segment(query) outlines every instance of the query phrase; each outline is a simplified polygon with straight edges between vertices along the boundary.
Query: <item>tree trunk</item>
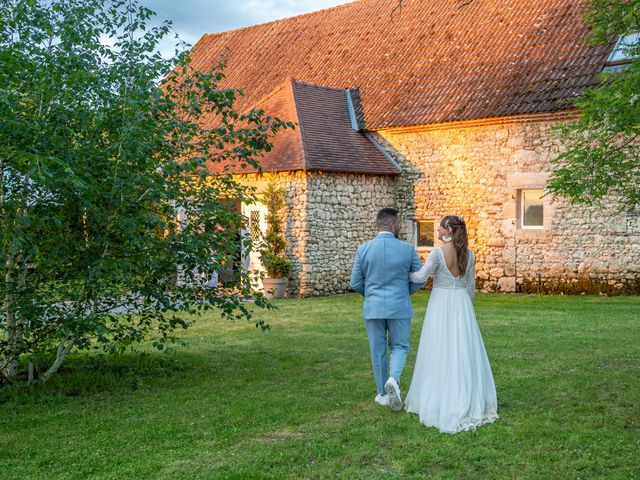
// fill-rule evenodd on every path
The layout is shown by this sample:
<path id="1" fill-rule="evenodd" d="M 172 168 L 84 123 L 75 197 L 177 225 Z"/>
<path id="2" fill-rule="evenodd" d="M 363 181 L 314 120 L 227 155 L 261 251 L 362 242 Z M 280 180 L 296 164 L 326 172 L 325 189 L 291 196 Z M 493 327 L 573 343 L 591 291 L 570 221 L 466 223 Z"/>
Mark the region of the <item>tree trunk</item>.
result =
<path id="1" fill-rule="evenodd" d="M 6 325 L 5 329 L 6 333 L 7 347 L 3 361 L 3 375 L 9 382 L 13 382 L 17 374 L 17 359 L 18 355 L 17 348 L 17 323 L 15 314 L 14 273 L 14 259 L 10 256 L 5 263 L 5 280 L 6 290 L 4 302 L 4 307 L 6 314 Z"/>
<path id="2" fill-rule="evenodd" d="M 51 366 L 40 378 L 40 382 L 45 382 L 59 369 L 67 355 L 70 351 L 78 339 L 78 336 L 69 337 L 69 335 L 62 339 L 59 344 L 57 351 L 56 358 L 54 362 Z"/>
<path id="3" fill-rule="evenodd" d="M 4 363 L 0 372 L 5 379 L 9 382 L 13 382 L 17 375 L 17 370 L 20 353 L 19 339 L 23 331 L 24 326 L 16 315 L 15 305 L 16 301 L 16 292 L 23 288 L 25 284 L 27 271 L 26 261 L 19 261 L 14 257 L 9 257 L 5 264 L 5 282 L 6 288 L 4 302 L 4 307 L 6 314 L 6 325 L 5 329 L 6 333 L 7 347 L 3 361 Z M 16 275 L 18 280 L 16 287 Z"/>

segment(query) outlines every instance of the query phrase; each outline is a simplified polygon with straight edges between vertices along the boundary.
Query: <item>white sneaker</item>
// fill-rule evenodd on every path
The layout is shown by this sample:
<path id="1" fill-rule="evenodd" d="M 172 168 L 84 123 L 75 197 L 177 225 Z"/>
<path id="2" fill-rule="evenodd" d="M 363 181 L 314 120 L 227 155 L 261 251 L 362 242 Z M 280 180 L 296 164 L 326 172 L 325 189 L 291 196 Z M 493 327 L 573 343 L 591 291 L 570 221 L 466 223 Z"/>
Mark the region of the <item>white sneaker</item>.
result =
<path id="1" fill-rule="evenodd" d="M 389 406 L 389 396 L 385 394 L 385 395 L 376 394 L 378 395 L 375 398 L 375 402 L 379 405 L 386 407 Z"/>
<path id="2" fill-rule="evenodd" d="M 387 392 L 389 399 L 389 407 L 394 411 L 400 411 L 402 408 L 402 403 L 399 386 L 395 379 L 392 377 L 390 377 L 385 384 L 385 391 Z"/>

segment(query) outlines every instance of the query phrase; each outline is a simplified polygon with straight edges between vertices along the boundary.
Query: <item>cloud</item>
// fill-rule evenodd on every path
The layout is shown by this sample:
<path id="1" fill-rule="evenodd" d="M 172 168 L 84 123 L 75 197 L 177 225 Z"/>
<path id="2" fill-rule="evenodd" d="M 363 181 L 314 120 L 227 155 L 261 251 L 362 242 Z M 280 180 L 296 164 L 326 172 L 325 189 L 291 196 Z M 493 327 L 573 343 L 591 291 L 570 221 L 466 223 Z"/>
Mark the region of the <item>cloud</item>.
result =
<path id="1" fill-rule="evenodd" d="M 236 5 L 243 10 L 246 14 L 251 14 L 264 20 L 262 21 L 270 21 L 311 12 L 327 8 L 341 4 L 348 3 L 348 0 L 265 0 L 246 0 L 248 1 L 240 2 Z"/>
<path id="2" fill-rule="evenodd" d="M 186 42 L 193 44 L 206 33 L 215 33 L 254 25 L 327 8 L 346 3 L 354 0 L 179 0 L 141 0 L 142 4 L 155 11 L 157 15 L 153 23 L 158 24 L 163 20 L 171 20 L 173 25 L 173 33 L 161 43 L 160 48 L 164 55 L 173 55 L 175 42 L 174 36 L 175 32 Z"/>

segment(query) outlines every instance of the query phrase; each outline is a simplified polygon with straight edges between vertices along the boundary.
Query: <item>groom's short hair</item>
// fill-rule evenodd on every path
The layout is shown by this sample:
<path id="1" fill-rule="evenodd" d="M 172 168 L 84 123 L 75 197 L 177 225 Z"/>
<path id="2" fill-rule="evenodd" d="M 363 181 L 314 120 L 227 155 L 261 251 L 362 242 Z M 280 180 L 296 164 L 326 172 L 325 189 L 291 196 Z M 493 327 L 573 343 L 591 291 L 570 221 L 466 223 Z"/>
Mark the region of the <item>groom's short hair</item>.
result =
<path id="1" fill-rule="evenodd" d="M 378 213 L 376 219 L 376 223 L 378 228 L 383 227 L 387 227 L 392 224 L 396 224 L 398 221 L 398 210 L 391 208 L 382 208 Z"/>

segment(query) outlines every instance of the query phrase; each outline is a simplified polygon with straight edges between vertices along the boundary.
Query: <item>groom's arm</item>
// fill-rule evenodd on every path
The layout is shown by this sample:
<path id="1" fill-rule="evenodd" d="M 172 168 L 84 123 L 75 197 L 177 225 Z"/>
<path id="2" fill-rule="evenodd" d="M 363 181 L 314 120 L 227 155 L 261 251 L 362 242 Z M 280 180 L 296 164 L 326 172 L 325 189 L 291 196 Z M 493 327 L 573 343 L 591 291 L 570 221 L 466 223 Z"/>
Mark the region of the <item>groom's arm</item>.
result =
<path id="1" fill-rule="evenodd" d="M 360 248 L 356 253 L 355 260 L 352 269 L 350 280 L 350 288 L 355 291 L 363 295 L 365 291 L 365 281 L 364 276 L 361 265 L 360 252 Z"/>
<path id="2" fill-rule="evenodd" d="M 418 271 L 422 267 L 422 263 L 417 253 L 414 248 L 413 252 L 413 256 L 411 265 L 410 269 L 410 273 Z M 410 294 L 412 294 L 421 288 L 426 284 L 426 281 L 421 283 L 414 283 L 409 281 L 409 288 Z"/>

